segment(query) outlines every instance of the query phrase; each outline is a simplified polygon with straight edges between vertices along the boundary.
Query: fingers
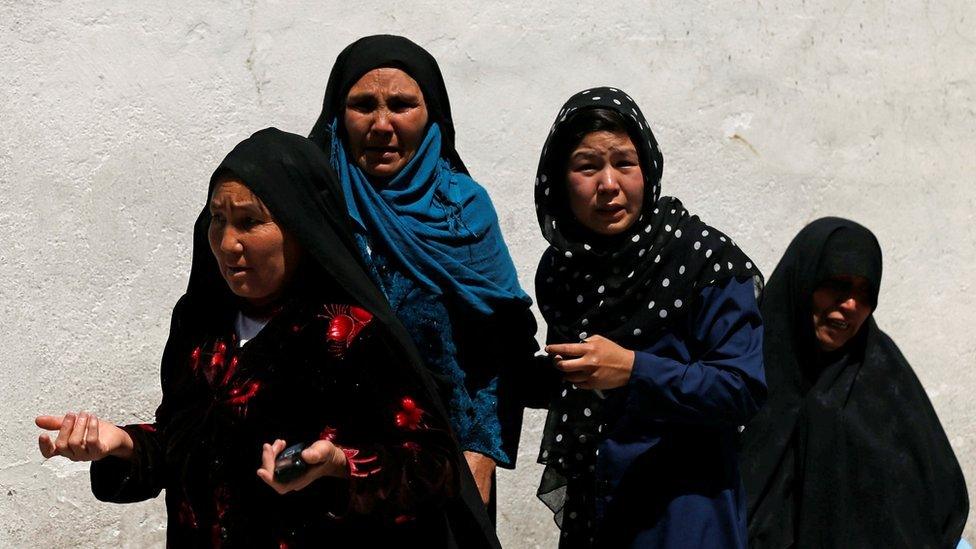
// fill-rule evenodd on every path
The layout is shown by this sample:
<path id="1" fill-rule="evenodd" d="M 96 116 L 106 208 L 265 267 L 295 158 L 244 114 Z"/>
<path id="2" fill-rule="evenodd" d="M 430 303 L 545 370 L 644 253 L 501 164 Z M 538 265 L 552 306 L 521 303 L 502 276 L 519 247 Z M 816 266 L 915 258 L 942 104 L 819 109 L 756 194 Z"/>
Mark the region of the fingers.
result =
<path id="1" fill-rule="evenodd" d="M 87 429 L 87 433 L 85 436 L 85 445 L 88 452 L 97 457 L 102 457 L 101 454 L 104 450 L 103 446 L 99 440 L 99 419 L 93 414 L 89 414 Z"/>
<path id="2" fill-rule="evenodd" d="M 587 359 L 582 357 L 566 360 L 561 360 L 556 362 L 555 367 L 561 371 L 567 373 L 584 372 L 591 373 L 594 367 Z"/>
<path id="3" fill-rule="evenodd" d="M 315 442 L 303 450 L 301 456 L 304 461 L 310 465 L 322 463 L 331 457 L 334 450 L 334 446 L 330 441 L 324 440 L 320 440 Z"/>
<path id="4" fill-rule="evenodd" d="M 105 456 L 105 443 L 100 437 L 104 429 L 100 429 L 100 421 L 94 414 L 69 412 L 63 416 L 51 416 L 47 415 L 35 417 L 35 424 L 43 429 L 59 431 L 56 438 L 53 442 L 50 436 L 45 433 L 38 436 L 38 444 L 42 455 L 47 458 L 59 455 L 63 456 L 74 461 L 84 461 L 96 459 L 100 459 Z"/>
<path id="5" fill-rule="evenodd" d="M 73 456 L 69 448 L 68 440 L 73 430 L 76 420 L 75 414 L 70 412 L 65 415 L 60 429 L 54 444 L 56 448 L 57 454 L 70 458 Z"/>
<path id="6" fill-rule="evenodd" d="M 554 344 L 546 346 L 546 353 L 553 355 L 558 355 L 578 357 L 584 355 L 589 349 L 588 343 L 576 343 L 574 344 Z"/>
<path id="7" fill-rule="evenodd" d="M 278 439 L 271 445 L 272 452 L 274 457 L 275 457 L 284 450 L 287 446 L 286 440 Z M 274 461 L 272 458 L 272 466 Z"/>
<path id="8" fill-rule="evenodd" d="M 274 453 L 273 453 L 271 444 L 264 443 L 262 447 L 262 453 L 261 466 L 257 471 L 257 476 L 266 483 L 273 487 Z"/>
<path id="9" fill-rule="evenodd" d="M 35 422 L 36 426 L 42 429 L 54 431 L 60 429 L 63 422 L 64 416 L 57 416 L 43 415 L 35 418 Z"/>
<path id="10" fill-rule="evenodd" d="M 271 444 L 264 443 L 262 447 L 261 467 L 257 471 L 257 475 L 260 479 L 273 488 L 278 489 L 273 477 L 275 456 L 276 455 Z"/>
<path id="11" fill-rule="evenodd" d="M 83 457 L 86 453 L 85 438 L 89 419 L 88 414 L 83 412 L 78 414 L 71 432 L 68 438 L 68 446 L 74 456 L 79 457 Z"/>
<path id="12" fill-rule="evenodd" d="M 271 444 L 265 443 L 262 448 L 262 464 L 256 473 L 258 477 L 272 488 L 280 495 L 304 486 L 296 486 L 296 481 L 286 484 L 282 484 L 276 481 L 274 477 L 274 465 L 276 456 L 286 447 L 286 441 L 279 439 Z"/>
<path id="13" fill-rule="evenodd" d="M 40 435 L 38 440 L 40 452 L 45 459 L 50 458 L 58 454 L 54 443 L 46 433 Z"/>
<path id="14" fill-rule="evenodd" d="M 275 459 L 276 455 L 271 444 L 264 443 L 262 447 L 262 451 L 261 468 L 271 472 L 273 472 Z"/>

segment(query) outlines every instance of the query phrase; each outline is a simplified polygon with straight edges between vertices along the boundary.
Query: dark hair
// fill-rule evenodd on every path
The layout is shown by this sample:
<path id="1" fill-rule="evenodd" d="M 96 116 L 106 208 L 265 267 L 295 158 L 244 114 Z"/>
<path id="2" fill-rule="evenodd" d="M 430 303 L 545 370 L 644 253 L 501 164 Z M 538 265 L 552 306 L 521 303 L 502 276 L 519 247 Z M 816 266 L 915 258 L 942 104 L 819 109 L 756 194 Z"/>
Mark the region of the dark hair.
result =
<path id="1" fill-rule="evenodd" d="M 630 131 L 623 115 L 614 110 L 600 107 L 582 109 L 572 114 L 564 124 L 560 127 L 553 143 L 553 150 L 551 168 L 550 173 L 564 173 L 570 156 L 583 139 L 590 133 L 603 131 L 630 135 Z"/>

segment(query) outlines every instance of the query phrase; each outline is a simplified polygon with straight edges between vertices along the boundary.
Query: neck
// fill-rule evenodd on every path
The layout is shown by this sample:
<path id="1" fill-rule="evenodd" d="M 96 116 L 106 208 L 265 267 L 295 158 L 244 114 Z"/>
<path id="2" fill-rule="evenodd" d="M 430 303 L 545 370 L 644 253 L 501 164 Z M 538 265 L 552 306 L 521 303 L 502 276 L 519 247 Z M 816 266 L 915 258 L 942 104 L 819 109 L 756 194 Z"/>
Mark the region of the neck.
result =
<path id="1" fill-rule="evenodd" d="M 269 319 L 277 314 L 282 309 L 282 301 L 278 295 L 274 297 L 257 300 L 253 300 L 249 299 L 241 300 L 239 307 L 241 312 L 248 317 L 259 319 Z"/>

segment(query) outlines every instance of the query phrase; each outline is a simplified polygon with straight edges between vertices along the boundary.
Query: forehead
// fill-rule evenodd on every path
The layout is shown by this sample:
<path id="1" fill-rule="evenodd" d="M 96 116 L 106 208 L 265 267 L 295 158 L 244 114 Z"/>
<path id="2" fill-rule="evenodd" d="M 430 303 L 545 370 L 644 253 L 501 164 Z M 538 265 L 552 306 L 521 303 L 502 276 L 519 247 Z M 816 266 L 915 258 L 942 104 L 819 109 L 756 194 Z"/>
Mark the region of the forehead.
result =
<path id="1" fill-rule="evenodd" d="M 839 283 L 854 289 L 867 289 L 870 287 L 870 283 L 867 278 L 858 275 L 842 274 L 836 274 L 838 275 L 833 275 L 821 282 L 818 286 L 818 288 L 822 288 L 826 286 L 831 286 Z"/>
<path id="2" fill-rule="evenodd" d="M 254 204 L 263 205 L 259 198 L 245 185 L 243 181 L 233 175 L 227 175 L 221 177 L 215 185 L 211 198 L 211 203 L 229 203 L 235 205 L 241 205 Z"/>
<path id="3" fill-rule="evenodd" d="M 596 131 L 585 134 L 576 148 L 576 150 L 584 149 L 607 150 L 614 149 L 637 150 L 629 135 L 624 132 Z"/>
<path id="4" fill-rule="evenodd" d="M 367 72 L 355 83 L 350 88 L 349 95 L 370 94 L 380 93 L 385 94 L 409 94 L 422 96 L 422 92 L 417 82 L 411 76 L 401 69 L 390 67 L 382 67 Z"/>

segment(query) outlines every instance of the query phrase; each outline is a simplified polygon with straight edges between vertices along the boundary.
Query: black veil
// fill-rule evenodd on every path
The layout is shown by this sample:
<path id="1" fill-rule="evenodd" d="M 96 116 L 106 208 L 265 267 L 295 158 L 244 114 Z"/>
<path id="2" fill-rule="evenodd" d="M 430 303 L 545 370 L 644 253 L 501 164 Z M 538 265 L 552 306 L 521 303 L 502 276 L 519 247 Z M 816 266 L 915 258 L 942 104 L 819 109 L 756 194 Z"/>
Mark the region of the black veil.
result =
<path id="1" fill-rule="evenodd" d="M 812 322 L 811 295 L 824 279 L 843 274 L 863 276 L 871 283 L 875 305 L 882 273 L 881 250 L 874 235 L 867 229 L 846 219 L 824 218 L 807 225 L 794 239 L 767 284 L 761 307 L 766 327 L 764 356 L 770 400 L 743 432 L 741 468 L 748 497 L 750 547 L 955 547 L 967 519 L 968 498 L 960 467 L 924 389 L 894 342 L 868 317 L 857 335 L 839 352 L 823 353 L 816 349 Z"/>

